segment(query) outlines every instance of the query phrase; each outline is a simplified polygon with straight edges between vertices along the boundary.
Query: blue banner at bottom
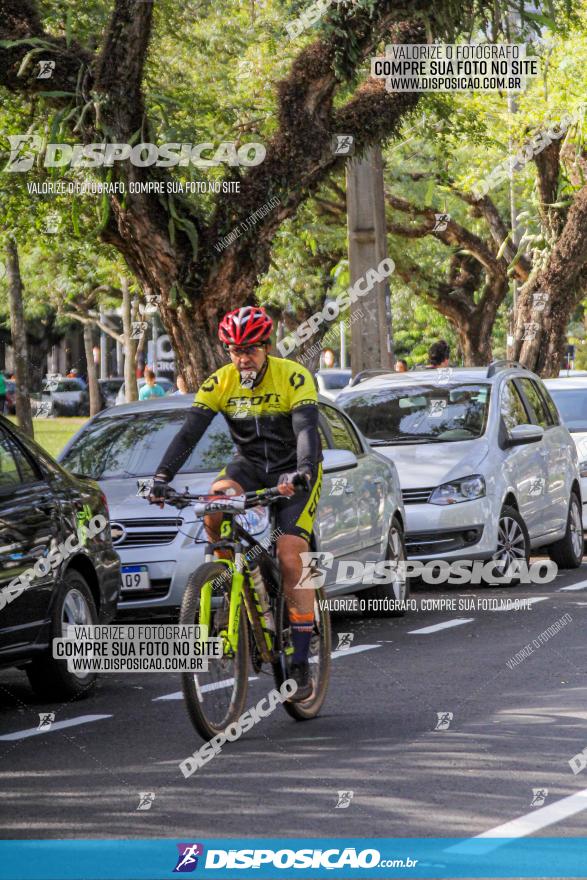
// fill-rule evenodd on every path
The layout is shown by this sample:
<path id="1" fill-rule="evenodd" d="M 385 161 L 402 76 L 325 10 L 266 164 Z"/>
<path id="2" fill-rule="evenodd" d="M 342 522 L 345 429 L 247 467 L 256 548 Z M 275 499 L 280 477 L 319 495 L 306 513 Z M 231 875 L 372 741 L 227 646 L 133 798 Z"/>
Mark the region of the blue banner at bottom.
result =
<path id="1" fill-rule="evenodd" d="M 219 880 L 253 877 L 263 880 L 280 880 L 322 878 L 363 878 L 369 880 L 400 878 L 452 878 L 587 878 L 587 840 L 582 838 L 534 838 L 512 839 L 487 837 L 470 839 L 422 838 L 383 839 L 379 838 L 248 838 L 124 840 L 40 840 L 0 841 L 0 880 L 171 880 L 182 874 Z"/>

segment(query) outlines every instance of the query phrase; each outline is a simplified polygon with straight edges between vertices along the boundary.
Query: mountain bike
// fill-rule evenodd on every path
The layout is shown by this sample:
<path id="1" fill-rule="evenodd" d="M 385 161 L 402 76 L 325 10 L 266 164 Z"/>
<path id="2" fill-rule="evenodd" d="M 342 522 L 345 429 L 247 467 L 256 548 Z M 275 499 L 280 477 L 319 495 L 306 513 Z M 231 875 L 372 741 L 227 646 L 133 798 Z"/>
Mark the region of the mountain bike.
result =
<path id="1" fill-rule="evenodd" d="M 165 502 L 179 509 L 193 505 L 199 520 L 209 513 L 223 512 L 219 541 L 206 544 L 205 562 L 195 570 L 188 580 L 181 608 L 179 623 L 206 626 L 208 637 L 222 638 L 223 653 L 221 658 L 208 657 L 208 671 L 182 674 L 183 693 L 190 718 L 203 738 L 209 740 L 234 723 L 244 711 L 249 679 L 249 658 L 255 674 L 265 672 L 264 666 L 270 667 L 277 689 L 288 679 L 288 670 L 293 648 L 275 543 L 266 546 L 251 535 L 243 523 L 245 511 L 260 505 L 269 509 L 269 536 L 276 532 L 275 502 L 288 500 L 273 487 L 234 496 L 179 493 L 169 489 Z M 330 675 L 331 627 L 323 590 L 314 588 L 314 630 L 311 638 L 309 660 L 313 688 L 311 696 L 303 702 L 283 702 L 288 715 L 299 721 L 311 719 L 317 715 L 325 699 Z M 265 611 L 255 585 L 253 571 L 257 565 L 265 588 Z M 220 559 L 214 556 L 214 550 L 231 551 L 230 558 Z"/>

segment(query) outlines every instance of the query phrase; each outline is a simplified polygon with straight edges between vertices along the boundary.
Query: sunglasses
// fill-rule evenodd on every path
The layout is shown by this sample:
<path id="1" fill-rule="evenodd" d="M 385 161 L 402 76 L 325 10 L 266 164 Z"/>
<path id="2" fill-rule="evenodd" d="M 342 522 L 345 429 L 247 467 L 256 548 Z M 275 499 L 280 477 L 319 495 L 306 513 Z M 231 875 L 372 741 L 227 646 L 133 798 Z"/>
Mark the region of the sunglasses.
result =
<path id="1" fill-rule="evenodd" d="M 242 347 L 238 346 L 229 345 L 225 346 L 227 351 L 232 355 L 240 356 L 243 355 L 245 356 L 250 354 L 252 355 L 259 352 L 265 348 L 265 344 L 259 344 L 255 345 L 251 345 Z"/>

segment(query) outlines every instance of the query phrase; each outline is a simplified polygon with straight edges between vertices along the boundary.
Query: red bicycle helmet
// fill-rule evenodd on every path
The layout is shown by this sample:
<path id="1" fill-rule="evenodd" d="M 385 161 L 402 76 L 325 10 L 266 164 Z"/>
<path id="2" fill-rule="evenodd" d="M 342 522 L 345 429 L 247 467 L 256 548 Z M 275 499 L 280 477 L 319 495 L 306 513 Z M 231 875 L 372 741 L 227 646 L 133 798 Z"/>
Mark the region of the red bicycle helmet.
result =
<path id="1" fill-rule="evenodd" d="M 226 314 L 220 323 L 218 333 L 220 341 L 227 345 L 239 345 L 243 346 L 256 344 L 267 341 L 270 337 L 273 327 L 273 322 L 271 318 L 262 307 L 246 306 L 234 310 Z"/>

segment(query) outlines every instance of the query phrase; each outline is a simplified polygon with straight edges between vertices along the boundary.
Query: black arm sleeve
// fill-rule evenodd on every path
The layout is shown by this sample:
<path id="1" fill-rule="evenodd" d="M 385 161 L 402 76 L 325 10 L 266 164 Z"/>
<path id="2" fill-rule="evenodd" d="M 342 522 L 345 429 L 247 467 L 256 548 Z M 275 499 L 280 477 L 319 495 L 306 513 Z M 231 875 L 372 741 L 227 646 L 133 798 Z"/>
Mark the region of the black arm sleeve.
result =
<path id="1" fill-rule="evenodd" d="M 187 414 L 183 425 L 174 438 L 167 449 L 156 471 L 156 476 L 171 481 L 185 462 L 192 451 L 203 435 L 216 414 L 213 410 L 197 406 L 190 409 Z"/>
<path id="2" fill-rule="evenodd" d="M 318 431 L 318 419 L 319 413 L 317 405 L 302 405 L 292 410 L 292 427 L 297 439 L 297 469 L 304 467 L 309 467 L 315 477 L 318 462 L 322 460 L 320 439 Z"/>

